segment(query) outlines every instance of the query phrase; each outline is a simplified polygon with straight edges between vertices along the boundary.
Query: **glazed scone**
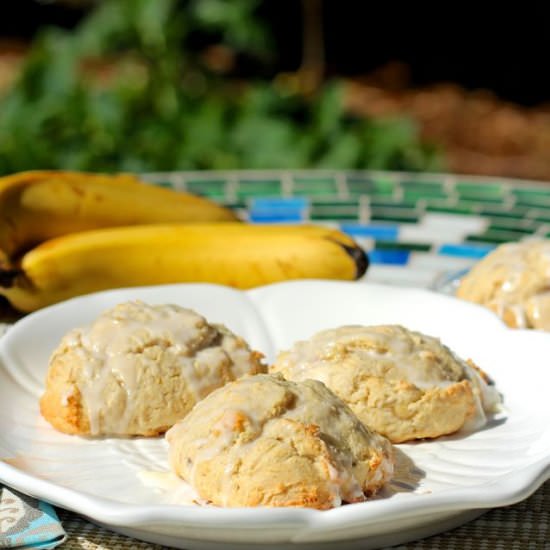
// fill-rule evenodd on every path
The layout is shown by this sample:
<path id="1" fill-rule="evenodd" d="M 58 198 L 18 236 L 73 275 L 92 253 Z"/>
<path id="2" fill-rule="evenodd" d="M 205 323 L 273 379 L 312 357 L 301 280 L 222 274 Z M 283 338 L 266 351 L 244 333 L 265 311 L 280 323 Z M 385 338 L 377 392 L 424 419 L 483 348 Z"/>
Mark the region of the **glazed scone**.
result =
<path id="1" fill-rule="evenodd" d="M 233 507 L 248 506 L 288 506 L 327 509 L 345 502 L 359 502 L 372 495 L 393 475 L 393 450 L 389 441 L 365 427 L 345 404 L 318 381 L 310 380 L 299 383 L 284 380 L 280 375 L 259 374 L 242 378 L 215 391 L 198 403 L 190 413 L 166 433 L 171 466 L 175 473 L 192 485 L 203 499 L 219 506 Z"/>
<path id="2" fill-rule="evenodd" d="M 287 379 L 297 381 L 312 379 L 320 380 L 349 405 L 364 424 L 389 438 L 394 443 L 423 438 L 433 438 L 467 428 L 473 429 L 485 424 L 486 412 L 495 410 L 500 400 L 499 394 L 486 376 L 473 363 L 463 361 L 437 339 L 396 325 L 374 326 L 346 326 L 317 333 L 307 341 L 298 341 L 290 350 L 281 352 L 269 368 L 270 372 L 279 372 Z"/>
<path id="3" fill-rule="evenodd" d="M 492 310 L 511 328 L 530 328 L 550 330 L 550 240 L 529 240 L 515 243 L 506 243 L 499 246 L 476 264 L 462 279 L 456 293 L 457 297 L 480 304 Z"/>
<path id="4" fill-rule="evenodd" d="M 55 428 L 65 433 L 87 435 L 159 435 L 190 411 L 194 404 L 215 389 L 243 375 L 265 371 L 261 354 L 250 349 L 246 342 L 221 325 L 209 324 L 205 318 L 192 310 L 174 305 L 149 305 L 139 301 L 120 304 L 102 314 L 88 326 L 74 329 L 65 335 L 49 360 L 45 392 L 40 401 L 41 413 Z"/>

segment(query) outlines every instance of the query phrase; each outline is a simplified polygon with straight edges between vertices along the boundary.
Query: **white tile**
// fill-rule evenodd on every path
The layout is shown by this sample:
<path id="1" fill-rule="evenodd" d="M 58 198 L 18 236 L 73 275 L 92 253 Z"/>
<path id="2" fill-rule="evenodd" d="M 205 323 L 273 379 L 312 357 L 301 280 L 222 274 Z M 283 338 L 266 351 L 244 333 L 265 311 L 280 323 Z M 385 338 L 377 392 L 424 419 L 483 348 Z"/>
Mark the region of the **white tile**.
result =
<path id="1" fill-rule="evenodd" d="M 480 216 L 465 215 L 459 214 L 443 214 L 429 212 L 425 214 L 423 217 L 421 225 L 423 227 L 437 228 L 441 229 L 444 228 L 455 231 L 461 231 L 465 233 L 475 233 L 484 231 L 488 225 L 488 220 Z"/>
<path id="2" fill-rule="evenodd" d="M 419 254 L 412 253 L 407 266 L 412 269 L 419 269 L 437 271 L 456 271 L 469 268 L 479 260 L 475 259 L 449 256 L 432 254 Z"/>
<path id="3" fill-rule="evenodd" d="M 453 226 L 449 227 L 440 227 L 417 225 L 410 225 L 402 224 L 399 229 L 399 241 L 408 242 L 414 242 L 431 244 L 450 243 L 462 243 L 466 233 L 462 228 Z"/>

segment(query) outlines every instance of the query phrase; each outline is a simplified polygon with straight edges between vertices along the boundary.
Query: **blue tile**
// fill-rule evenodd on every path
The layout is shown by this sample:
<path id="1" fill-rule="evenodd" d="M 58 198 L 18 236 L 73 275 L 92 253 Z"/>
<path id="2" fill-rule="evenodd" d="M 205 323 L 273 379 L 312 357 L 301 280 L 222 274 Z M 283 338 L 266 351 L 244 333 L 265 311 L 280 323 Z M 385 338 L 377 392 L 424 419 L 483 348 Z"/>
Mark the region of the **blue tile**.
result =
<path id="1" fill-rule="evenodd" d="M 304 212 L 299 210 L 265 210 L 254 210 L 249 212 L 249 221 L 252 222 L 264 223 L 293 222 L 299 222 L 304 221 L 305 217 Z"/>
<path id="2" fill-rule="evenodd" d="M 407 265 L 411 251 L 405 250 L 397 250 L 376 249 L 368 251 L 369 260 L 371 264 L 376 264 Z"/>
<path id="3" fill-rule="evenodd" d="M 399 230 L 399 226 L 390 224 L 341 224 L 339 229 L 351 236 L 364 237 L 371 237 L 376 239 L 395 240 L 398 238 Z"/>
<path id="4" fill-rule="evenodd" d="M 493 246 L 466 244 L 442 244 L 438 250 L 438 254 L 458 257 L 479 259 L 483 257 L 496 247 Z"/>
<path id="5" fill-rule="evenodd" d="M 306 199 L 299 197 L 297 198 L 255 198 L 250 201 L 249 214 L 249 221 L 266 222 L 293 222 L 305 220 L 308 203 Z"/>
<path id="6" fill-rule="evenodd" d="M 253 210 L 258 209 L 263 210 L 267 210 L 271 209 L 276 210 L 280 209 L 289 210 L 301 210 L 306 209 L 309 203 L 308 200 L 304 197 L 274 198 L 264 197 L 252 198 L 250 204 L 250 209 Z"/>

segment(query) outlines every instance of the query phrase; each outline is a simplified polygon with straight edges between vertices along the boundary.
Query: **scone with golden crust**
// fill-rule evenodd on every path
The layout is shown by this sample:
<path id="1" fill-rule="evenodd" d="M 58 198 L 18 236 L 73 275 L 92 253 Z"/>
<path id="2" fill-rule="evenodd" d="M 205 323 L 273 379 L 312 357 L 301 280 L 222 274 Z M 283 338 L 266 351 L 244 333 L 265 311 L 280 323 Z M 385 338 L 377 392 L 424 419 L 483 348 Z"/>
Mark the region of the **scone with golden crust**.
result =
<path id="1" fill-rule="evenodd" d="M 550 330 L 550 240 L 529 240 L 520 242 L 502 244 L 477 263 L 462 279 L 456 293 L 457 297 L 482 305 L 492 310 L 511 328 L 530 328 Z"/>
<path id="2" fill-rule="evenodd" d="M 150 305 L 136 301 L 120 304 L 102 314 L 88 326 L 74 329 L 65 335 L 51 357 L 47 375 L 45 392 L 40 401 L 41 414 L 57 429 L 65 433 L 87 435 L 156 435 L 162 433 L 189 412 L 195 403 L 217 388 L 241 376 L 265 371 L 261 354 L 250 349 L 245 341 L 220 325 L 209 324 L 206 319 L 194 311 L 174 305 Z"/>
<path id="3" fill-rule="evenodd" d="M 299 383 L 284 380 L 283 376 L 259 374 L 242 378 L 213 392 L 195 406 L 189 414 L 167 432 L 170 462 L 175 473 L 191 484 L 202 498 L 216 505 L 229 507 L 250 506 L 288 506 L 327 509 L 345 502 L 358 502 L 375 493 L 393 474 L 393 450 L 388 440 L 366 428 L 343 402 L 318 381 L 310 380 Z"/>
<path id="4" fill-rule="evenodd" d="M 454 432 L 466 426 L 472 427 L 485 423 L 485 411 L 493 410 L 499 401 L 498 394 L 485 375 L 474 365 L 461 360 L 437 339 L 396 325 L 346 326 L 317 333 L 308 340 L 295 343 L 291 349 L 280 353 L 269 371 L 281 373 L 287 379 L 297 381 L 312 379 L 320 380 L 349 405 L 363 423 L 396 443 L 421 438 L 433 438 Z"/>

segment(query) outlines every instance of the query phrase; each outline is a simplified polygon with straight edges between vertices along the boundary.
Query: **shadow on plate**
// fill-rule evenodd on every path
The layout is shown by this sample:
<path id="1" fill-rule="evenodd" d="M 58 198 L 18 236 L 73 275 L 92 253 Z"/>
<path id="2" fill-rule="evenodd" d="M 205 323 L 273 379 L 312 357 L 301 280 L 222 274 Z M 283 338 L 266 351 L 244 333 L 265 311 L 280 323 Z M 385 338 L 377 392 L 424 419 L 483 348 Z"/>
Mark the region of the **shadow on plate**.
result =
<path id="1" fill-rule="evenodd" d="M 394 446 L 395 458 L 396 460 L 394 474 L 392 478 L 373 499 L 383 499 L 388 498 L 398 493 L 406 493 L 413 492 L 419 488 L 421 480 L 426 476 L 426 472 L 415 465 L 414 461 L 404 452 L 398 448 Z"/>

